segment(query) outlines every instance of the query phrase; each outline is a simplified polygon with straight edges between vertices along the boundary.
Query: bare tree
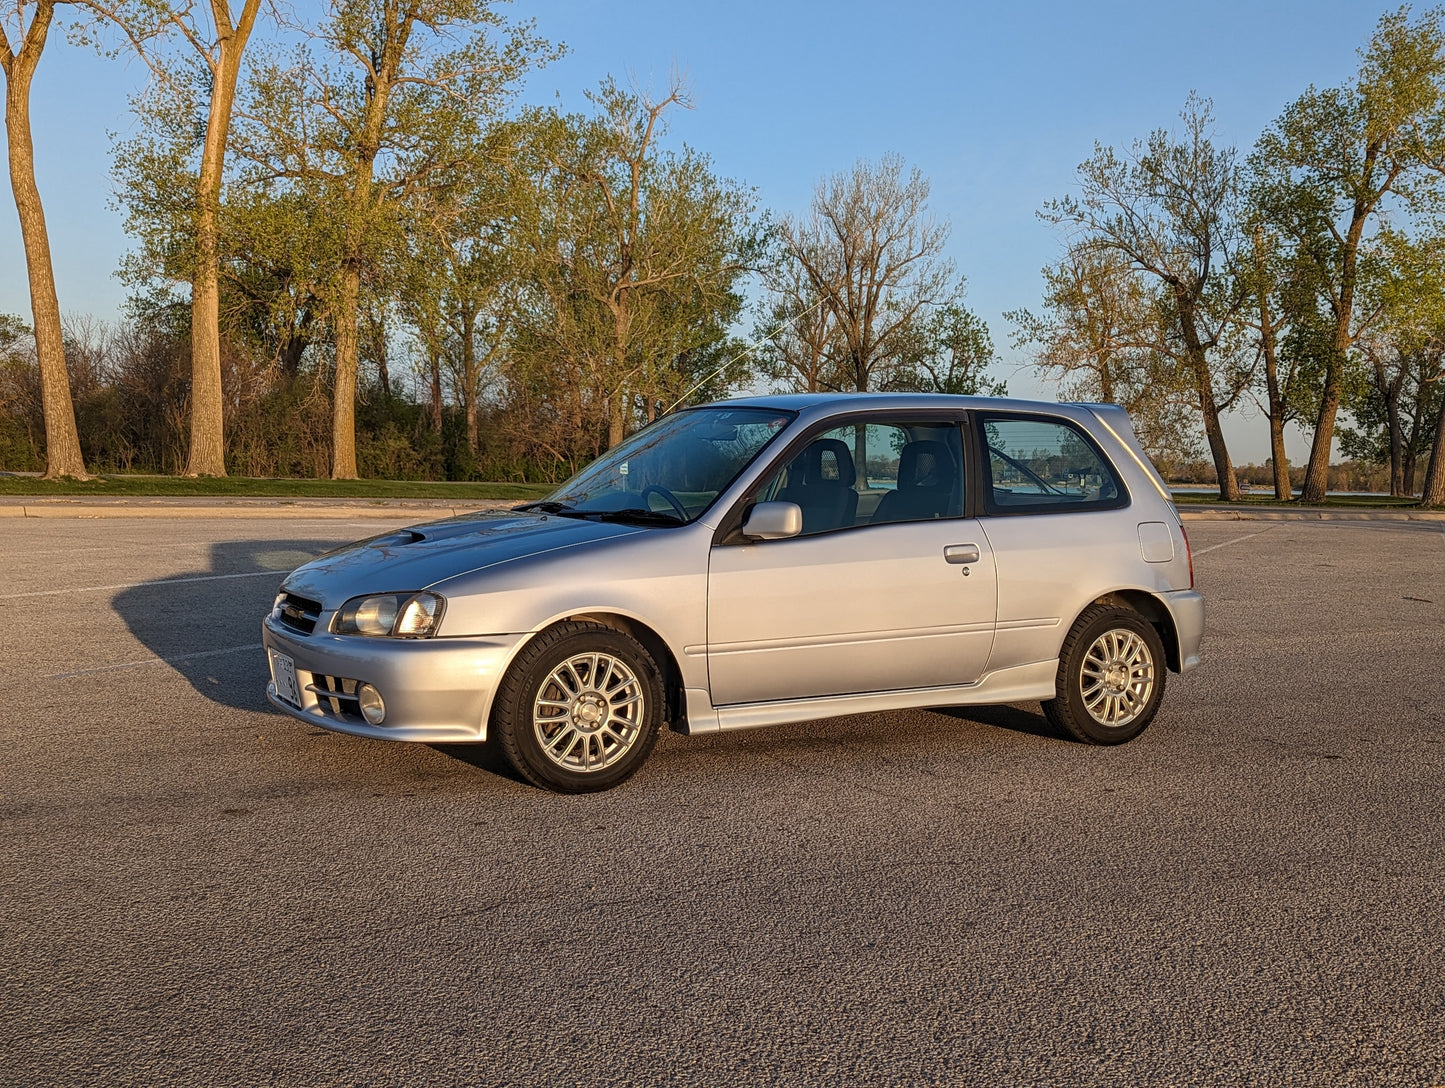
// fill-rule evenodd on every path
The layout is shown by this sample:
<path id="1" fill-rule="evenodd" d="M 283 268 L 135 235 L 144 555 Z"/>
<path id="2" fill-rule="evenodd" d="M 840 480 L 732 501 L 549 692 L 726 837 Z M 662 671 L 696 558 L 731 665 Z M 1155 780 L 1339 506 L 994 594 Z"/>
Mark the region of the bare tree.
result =
<path id="1" fill-rule="evenodd" d="M 763 307 L 756 339 L 764 342 L 763 366 L 770 377 L 786 389 L 797 389 L 807 392 L 820 392 L 834 387 L 833 371 L 838 353 L 835 316 L 823 297 L 815 295 L 811 280 L 800 263 L 777 253 L 765 266 L 762 277 L 769 296 Z"/>
<path id="2" fill-rule="evenodd" d="M 785 221 L 780 233 L 787 258 L 801 266 L 813 297 L 821 297 L 831 320 L 837 372 L 829 383 L 864 393 L 884 385 L 889 369 L 906 363 L 909 350 L 916 346 L 917 327 L 937 308 L 956 303 L 961 289 L 953 263 L 943 254 L 950 231 L 928 211 L 929 184 L 917 167 L 906 173 L 903 158 L 890 154 L 875 164 L 860 160 L 849 172 L 830 176 L 818 184 L 807 219 Z"/>
<path id="3" fill-rule="evenodd" d="M 1192 94 L 1180 116 L 1185 126 L 1178 138 L 1161 128 L 1121 157 L 1111 148 L 1097 147 L 1094 156 L 1079 167 L 1081 196 L 1050 202 L 1042 214 L 1048 220 L 1076 230 L 1075 244 L 1123 257 L 1137 274 L 1156 280 L 1163 288 L 1175 353 L 1191 379 L 1223 499 L 1236 500 L 1240 493 L 1220 422 L 1220 413 L 1235 401 L 1246 384 L 1217 358 L 1233 317 L 1243 300 L 1228 278 L 1237 245 L 1236 206 L 1240 178 L 1234 149 L 1214 146 L 1212 104 Z"/>
<path id="4" fill-rule="evenodd" d="M 27 265 L 33 317 L 33 330 L 40 375 L 46 438 L 46 477 L 88 477 L 83 461 L 66 366 L 61 319 L 44 211 L 35 177 L 34 150 L 30 119 L 30 88 L 54 18 L 56 0 L 14 0 L 0 20 L 0 69 L 6 77 L 5 112 L 10 178 L 20 223 Z"/>

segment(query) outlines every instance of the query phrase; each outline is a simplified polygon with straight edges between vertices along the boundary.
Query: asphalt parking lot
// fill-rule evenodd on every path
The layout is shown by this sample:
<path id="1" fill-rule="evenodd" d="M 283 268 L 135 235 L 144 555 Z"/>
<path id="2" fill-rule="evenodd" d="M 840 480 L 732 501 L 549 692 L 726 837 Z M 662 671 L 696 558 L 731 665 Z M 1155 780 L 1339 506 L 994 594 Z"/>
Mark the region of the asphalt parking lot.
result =
<path id="1" fill-rule="evenodd" d="M 257 627 L 283 572 L 326 546 L 384 528 L 356 521 L 14 520 L 0 523 L 0 751 L 0 1085 L 110 1085 L 1439 1085 L 1445 1076 L 1445 524 L 1191 522 L 1189 529 L 1210 614 L 1205 667 L 1169 681 L 1163 712 L 1141 739 L 1115 750 L 1084 747 L 1052 733 L 1035 706 L 877 715 L 700 739 L 666 735 L 637 779 L 610 794 L 563 799 L 501 775 L 485 750 L 372 743 L 319 731 L 269 710 Z"/>

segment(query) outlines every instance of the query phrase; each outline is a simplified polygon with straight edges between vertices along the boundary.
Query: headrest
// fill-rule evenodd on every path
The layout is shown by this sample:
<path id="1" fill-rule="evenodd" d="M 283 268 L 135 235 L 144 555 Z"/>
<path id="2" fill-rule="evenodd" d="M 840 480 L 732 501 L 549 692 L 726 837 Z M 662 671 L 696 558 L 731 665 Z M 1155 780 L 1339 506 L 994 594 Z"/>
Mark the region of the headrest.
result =
<path id="1" fill-rule="evenodd" d="M 847 445 L 843 440 L 822 438 L 815 440 L 796 457 L 793 463 L 802 475 L 799 482 L 806 486 L 822 483 L 852 488 L 857 478 L 852 457 Z"/>
<path id="2" fill-rule="evenodd" d="M 918 440 L 906 444 L 900 453 L 898 477 L 898 490 L 905 490 L 925 488 L 932 489 L 950 488 L 953 484 L 956 470 L 950 450 L 945 443 L 934 440 Z"/>

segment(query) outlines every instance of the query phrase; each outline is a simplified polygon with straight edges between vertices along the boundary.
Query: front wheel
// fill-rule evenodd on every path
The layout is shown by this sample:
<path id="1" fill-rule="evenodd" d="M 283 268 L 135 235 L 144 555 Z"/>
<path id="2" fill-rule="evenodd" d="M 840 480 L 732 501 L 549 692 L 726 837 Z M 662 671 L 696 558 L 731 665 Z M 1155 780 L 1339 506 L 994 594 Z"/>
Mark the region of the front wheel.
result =
<path id="1" fill-rule="evenodd" d="M 636 772 L 654 746 L 663 715 L 663 690 L 658 668 L 646 649 L 621 632 L 595 623 L 565 622 L 535 637 L 518 655 L 499 687 L 493 719 L 497 740 L 513 768 L 532 784 L 563 793 L 595 792 L 616 786 Z"/>
<path id="2" fill-rule="evenodd" d="M 1163 695 L 1166 671 L 1162 640 L 1153 625 L 1132 609 L 1095 605 L 1084 611 L 1061 648 L 1055 698 L 1041 704 L 1048 720 L 1083 742 L 1106 745 L 1119 744 L 1132 739 L 1145 729 L 1157 711 Z"/>

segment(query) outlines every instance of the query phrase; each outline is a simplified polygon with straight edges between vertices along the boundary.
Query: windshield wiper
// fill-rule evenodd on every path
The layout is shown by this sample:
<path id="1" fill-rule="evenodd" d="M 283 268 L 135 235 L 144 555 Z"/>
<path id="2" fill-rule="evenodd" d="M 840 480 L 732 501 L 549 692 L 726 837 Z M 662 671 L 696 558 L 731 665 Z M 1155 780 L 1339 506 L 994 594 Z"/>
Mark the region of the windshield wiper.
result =
<path id="1" fill-rule="evenodd" d="M 637 508 L 627 508 L 619 510 L 591 510 L 579 509 L 557 501 L 546 500 L 526 503 L 512 508 L 514 512 L 532 511 L 572 518 L 636 523 L 641 524 L 665 524 L 670 525 L 683 524 L 684 520 L 675 513 Z"/>
<path id="2" fill-rule="evenodd" d="M 598 511 L 578 511 L 581 516 L 595 517 L 599 520 L 643 524 L 677 525 L 686 523 L 676 513 L 639 508 L 626 508 L 620 510 Z"/>

